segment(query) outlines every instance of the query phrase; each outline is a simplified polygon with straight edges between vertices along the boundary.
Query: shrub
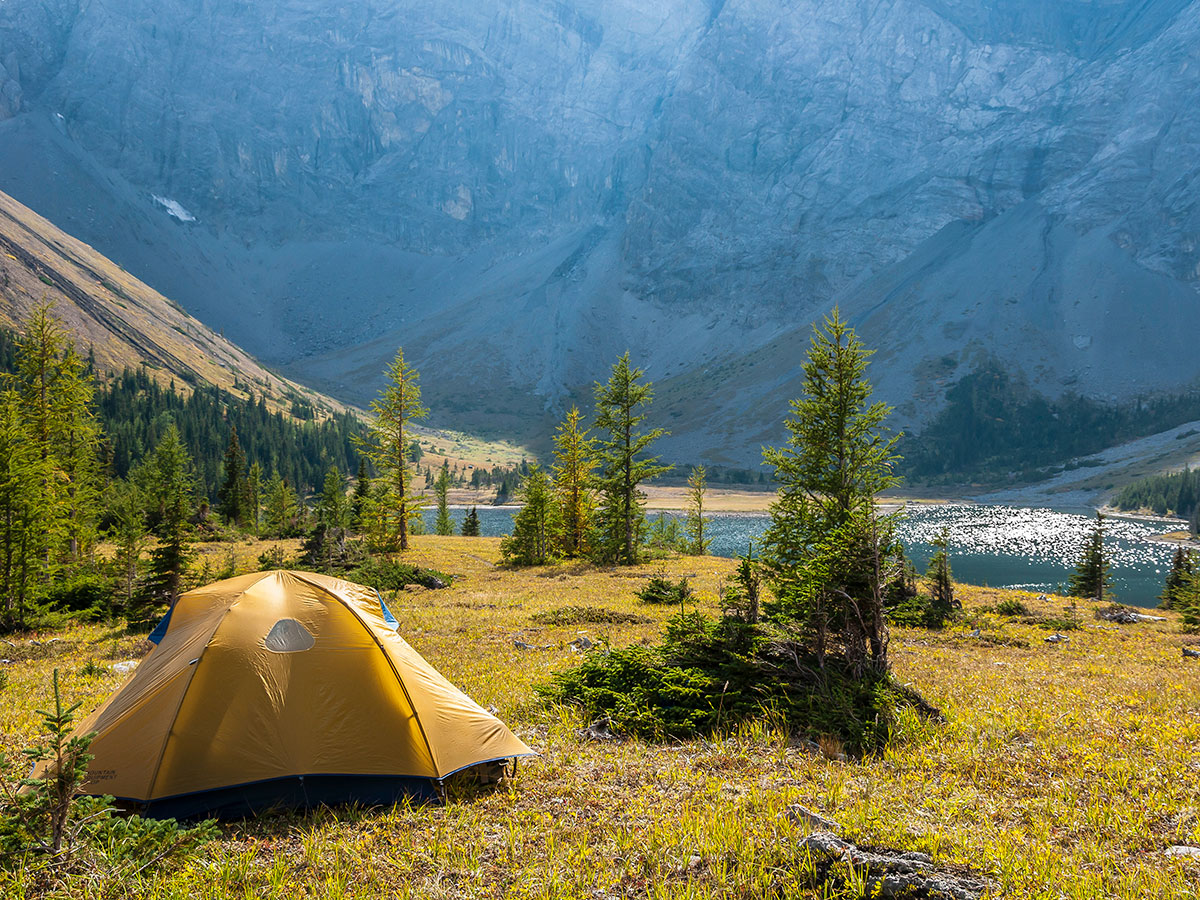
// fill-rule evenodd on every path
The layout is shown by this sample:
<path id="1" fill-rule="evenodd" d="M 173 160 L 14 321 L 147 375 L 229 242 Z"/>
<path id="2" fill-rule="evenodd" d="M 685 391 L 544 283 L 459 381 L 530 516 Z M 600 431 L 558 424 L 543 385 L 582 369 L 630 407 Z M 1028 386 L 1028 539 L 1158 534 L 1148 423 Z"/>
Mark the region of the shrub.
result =
<path id="1" fill-rule="evenodd" d="M 450 584 L 452 577 L 444 573 L 379 557 L 369 557 L 364 561 L 344 575 L 348 580 L 373 587 L 379 591 L 394 591 L 401 590 L 411 584 L 415 584 L 432 589 L 444 588 Z"/>
<path id="2" fill-rule="evenodd" d="M 565 626 L 585 624 L 628 624 L 645 623 L 651 621 L 648 617 L 637 614 L 618 611 L 601 607 L 585 606 L 567 606 L 536 613 L 530 619 L 537 624 L 553 626 Z"/>
<path id="3" fill-rule="evenodd" d="M 114 586 L 111 580 L 95 571 L 83 570 L 51 585 L 46 593 L 44 605 L 49 611 L 69 613 L 73 618 L 87 620 L 99 620 L 110 619 L 113 614 Z"/>
<path id="4" fill-rule="evenodd" d="M 994 612 L 1000 615 L 1012 617 L 1023 617 L 1031 615 L 1028 608 L 1020 601 L 1015 598 L 1005 598 L 996 604 L 993 608 Z"/>
<path id="5" fill-rule="evenodd" d="M 655 647 L 635 646 L 588 655 L 579 667 L 559 673 L 536 690 L 547 700 L 578 706 L 590 717 L 607 716 L 618 732 L 653 740 L 711 734 L 755 718 L 768 717 L 812 738 L 835 737 L 853 754 L 881 748 L 896 724 L 896 710 L 908 705 L 924 712 L 937 713 L 913 692 L 895 683 L 888 675 L 863 678 L 834 664 L 831 658 L 823 670 L 793 642 L 768 628 L 728 618 L 713 620 L 697 612 L 681 612 L 668 621 L 663 643 Z"/>
<path id="6" fill-rule="evenodd" d="M 660 605 L 671 604 L 681 605 L 694 599 L 694 594 L 686 577 L 674 584 L 667 579 L 662 574 L 651 578 L 645 587 L 636 594 L 644 603 Z"/>

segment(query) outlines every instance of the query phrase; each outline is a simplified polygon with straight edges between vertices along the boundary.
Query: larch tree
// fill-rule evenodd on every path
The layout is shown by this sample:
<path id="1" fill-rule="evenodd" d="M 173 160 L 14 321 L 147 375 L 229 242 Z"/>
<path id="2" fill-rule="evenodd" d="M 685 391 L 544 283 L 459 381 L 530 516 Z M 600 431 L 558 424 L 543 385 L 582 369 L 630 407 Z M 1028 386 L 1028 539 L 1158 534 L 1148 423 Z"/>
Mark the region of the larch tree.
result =
<path id="1" fill-rule="evenodd" d="M 592 487 L 592 473 L 596 466 L 594 440 L 588 437 L 588 430 L 582 426 L 580 410 L 573 405 L 554 436 L 554 460 L 552 467 L 554 486 L 561 514 L 561 526 L 560 546 L 564 557 L 572 558 L 586 555 L 595 505 Z"/>
<path id="2" fill-rule="evenodd" d="M 764 449 L 764 461 L 774 468 L 780 488 L 778 498 L 770 507 L 771 522 L 764 537 L 763 559 L 775 599 L 766 610 L 781 625 L 796 634 L 822 671 L 830 657 L 838 657 L 853 678 L 870 678 L 887 672 L 887 632 L 884 617 L 883 587 L 891 578 L 888 556 L 893 528 L 892 518 L 877 513 L 875 495 L 899 482 L 893 471 L 897 438 L 884 426 L 890 407 L 871 400 L 872 388 L 865 374 L 871 354 L 835 309 L 815 330 L 804 370 L 802 395 L 790 402 L 791 413 L 784 423 L 790 435 L 784 446 Z"/>
<path id="3" fill-rule="evenodd" d="M 450 535 L 454 533 L 454 525 L 449 512 L 448 501 L 448 493 L 451 481 L 448 460 L 444 459 L 434 483 L 434 487 L 437 509 L 435 531 L 436 535 Z"/>
<path id="4" fill-rule="evenodd" d="M 615 364 L 608 382 L 595 385 L 597 443 L 599 507 L 594 555 L 601 562 L 631 565 L 638 563 L 642 533 L 645 527 L 644 498 L 639 485 L 672 468 L 648 453 L 650 444 L 667 433 L 661 427 L 644 432 L 640 429 L 646 417 L 644 410 L 653 399 L 652 384 L 643 381 L 643 370 L 631 367 L 627 351 Z"/>
<path id="5" fill-rule="evenodd" d="M 25 628 L 34 593 L 39 586 L 47 582 L 52 573 L 46 552 L 52 535 L 47 535 L 47 528 L 55 524 L 54 507 L 58 500 L 57 493 L 47 493 L 46 485 L 57 486 L 47 461 L 43 459 L 23 420 L 19 398 L 12 390 L 5 390 L 0 396 L 0 605 L 0 630 L 7 631 Z"/>
<path id="6" fill-rule="evenodd" d="M 411 489 L 412 471 L 410 464 L 411 428 L 413 422 L 428 415 L 428 409 L 421 403 L 418 372 L 406 363 L 402 347 L 386 371 L 387 385 L 370 407 L 376 418 L 369 424 L 367 436 L 360 443 L 361 449 L 374 465 L 380 482 L 387 488 L 387 500 L 384 507 L 376 510 L 376 521 L 383 533 L 376 538 L 380 546 L 405 551 L 409 545 L 410 521 L 420 514 L 421 498 L 413 496 Z"/>
<path id="7" fill-rule="evenodd" d="M 691 555 L 706 555 L 711 541 L 706 537 L 705 528 L 704 509 L 707 491 L 706 469 L 702 464 L 691 469 L 687 484 L 687 510 L 686 527 L 688 551 Z"/>

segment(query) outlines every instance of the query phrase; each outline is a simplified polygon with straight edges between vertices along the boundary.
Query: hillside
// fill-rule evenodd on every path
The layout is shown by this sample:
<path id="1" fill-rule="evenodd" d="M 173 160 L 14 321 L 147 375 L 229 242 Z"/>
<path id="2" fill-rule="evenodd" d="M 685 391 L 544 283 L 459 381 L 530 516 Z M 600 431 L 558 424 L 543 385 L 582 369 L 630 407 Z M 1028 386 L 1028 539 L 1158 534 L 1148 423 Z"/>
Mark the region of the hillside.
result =
<path id="1" fill-rule="evenodd" d="M 859 761 L 832 758 L 764 723 L 712 738 L 656 743 L 587 741 L 577 711 L 543 706 L 532 686 L 580 660 L 569 644 L 580 635 L 622 646 L 656 639 L 672 609 L 638 603 L 633 592 L 661 568 L 672 578 L 691 577 L 701 610 L 716 612 L 718 586 L 728 578 L 736 561 L 690 557 L 618 572 L 573 564 L 519 571 L 499 566 L 498 539 L 417 537 L 405 560 L 457 576 L 447 590 L 410 590 L 388 598 L 403 636 L 441 672 L 501 718 L 541 756 L 520 763 L 515 780 L 497 790 L 452 792 L 445 803 L 265 816 L 227 824 L 194 861 L 165 874 L 139 872 L 118 885 L 89 877 L 64 886 L 55 896 L 192 896 L 202 872 L 207 897 L 335 896 L 342 898 L 656 897 L 815 898 L 834 895 L 812 889 L 799 843 L 814 828 L 788 809 L 795 803 L 835 821 L 857 845 L 928 853 L 941 866 L 981 871 L 997 885 L 993 897 L 1193 898 L 1200 861 L 1164 852 L 1174 845 L 1200 845 L 1195 789 L 1200 738 L 1200 660 L 1184 658 L 1177 620 L 1129 625 L 1102 623 L 1082 604 L 1079 627 L 1061 644 L 1046 643 L 1047 629 L 987 609 L 1019 600 L 1039 615 L 1070 616 L 1068 600 L 964 587 L 965 622 L 940 631 L 894 628 L 890 652 L 896 674 L 945 711 L 942 725 L 906 718 L 888 751 Z M 62 674 L 64 697 L 90 711 L 121 683 L 113 664 L 138 657 L 149 646 L 139 637 L 98 625 L 16 639 L 4 649 L 8 687 L 0 693 L 0 749 L 12 754 L 35 739 L 55 668 Z M 224 544 L 210 550 L 251 564 L 263 547 Z"/>
<path id="2" fill-rule="evenodd" d="M 18 331 L 31 310 L 41 302 L 51 302 L 53 314 L 64 322 L 74 336 L 81 353 L 93 352 L 98 368 L 111 373 L 144 365 L 162 382 L 175 381 L 179 388 L 209 384 L 239 398 L 264 397 L 271 409 L 290 414 L 294 403 L 311 405 L 318 414 L 345 410 L 347 405 L 270 372 L 237 345 L 211 329 L 87 245 L 69 235 L 7 195 L 0 192 L 0 322 Z"/>
<path id="3" fill-rule="evenodd" d="M 1112 0 L 1047 4 L 1033 0 L 676 0 L 650 5 L 600 0 L 378 3 L 248 5 L 231 0 L 85 3 L 0 3 L 0 187 L 68 229 L 287 375 L 353 402 L 371 398 L 394 346 L 404 344 L 446 426 L 524 439 L 538 437 L 627 348 L 662 389 L 672 458 L 755 464 L 760 443 L 777 440 L 813 320 L 836 302 L 877 354 L 871 374 L 910 432 L 937 412 L 948 388 L 994 357 L 1050 399 L 1072 390 L 1107 403 L 1184 389 L 1200 375 L 1191 337 L 1200 331 L 1200 204 L 1196 203 L 1200 125 L 1200 1 Z"/>

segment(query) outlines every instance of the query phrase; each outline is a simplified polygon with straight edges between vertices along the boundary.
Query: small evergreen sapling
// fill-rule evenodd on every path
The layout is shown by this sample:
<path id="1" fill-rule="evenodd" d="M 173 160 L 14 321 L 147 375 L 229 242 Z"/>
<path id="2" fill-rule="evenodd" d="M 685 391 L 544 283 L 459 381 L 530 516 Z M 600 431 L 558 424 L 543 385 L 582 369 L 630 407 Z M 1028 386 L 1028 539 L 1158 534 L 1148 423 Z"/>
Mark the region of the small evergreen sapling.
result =
<path id="1" fill-rule="evenodd" d="M 1175 609 L 1179 599 L 1185 595 L 1190 580 L 1196 569 L 1193 553 L 1183 547 L 1177 547 L 1174 555 L 1171 569 L 1168 573 L 1163 591 L 1159 596 L 1161 609 Z"/>
<path id="2" fill-rule="evenodd" d="M 480 534 L 480 525 L 479 518 L 476 507 L 471 507 L 464 519 L 461 532 L 463 536 L 472 537 L 478 537 Z"/>
<path id="3" fill-rule="evenodd" d="M 1098 601 L 1112 600 L 1110 564 L 1104 549 L 1104 517 L 1098 513 L 1096 523 L 1090 533 L 1070 581 L 1069 596 Z"/>

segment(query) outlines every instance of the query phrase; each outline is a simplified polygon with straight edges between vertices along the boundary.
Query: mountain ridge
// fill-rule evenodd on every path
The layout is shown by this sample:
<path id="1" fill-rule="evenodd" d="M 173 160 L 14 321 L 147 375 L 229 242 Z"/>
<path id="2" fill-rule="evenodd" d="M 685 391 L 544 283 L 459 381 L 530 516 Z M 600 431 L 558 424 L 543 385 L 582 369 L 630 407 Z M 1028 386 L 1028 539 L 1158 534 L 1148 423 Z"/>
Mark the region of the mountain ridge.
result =
<path id="1" fill-rule="evenodd" d="M 283 3 L 273 16 L 221 0 L 205 4 L 114 2 L 0 11 L 0 91 L 11 98 L 0 120 L 0 186 L 83 235 L 287 374 L 359 402 L 373 394 L 389 353 L 403 343 L 450 425 L 525 437 L 540 434 L 627 348 L 675 404 L 663 412 L 676 458 L 748 461 L 763 439 L 777 439 L 812 321 L 836 304 L 878 352 L 872 374 L 904 427 L 919 427 L 938 407 L 945 389 L 985 355 L 1003 359 L 1047 397 L 1072 389 L 1112 403 L 1195 384 L 1200 371 L 1181 339 L 1200 326 L 1200 211 L 1193 186 L 1200 167 L 1200 4 L 1190 0 L 1035 3 L 1024 0 L 887 0 L 881 3 L 674 0 L 656 7 L 582 0 L 571 3 L 347 3 L 337 16 L 307 0 Z"/>

